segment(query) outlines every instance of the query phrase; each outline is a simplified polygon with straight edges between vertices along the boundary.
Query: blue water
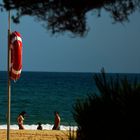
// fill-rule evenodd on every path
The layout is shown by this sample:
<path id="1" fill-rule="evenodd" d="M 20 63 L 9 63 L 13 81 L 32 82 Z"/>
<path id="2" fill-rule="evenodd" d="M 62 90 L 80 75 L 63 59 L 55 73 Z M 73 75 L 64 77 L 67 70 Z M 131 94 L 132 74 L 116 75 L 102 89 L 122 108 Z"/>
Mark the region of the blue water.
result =
<path id="1" fill-rule="evenodd" d="M 22 110 L 26 111 L 28 115 L 25 119 L 24 123 L 28 125 L 35 124 L 37 124 L 37 122 L 40 122 L 44 124 L 53 124 L 54 120 L 54 111 L 58 111 L 60 114 L 61 120 L 61 124 L 64 125 L 76 125 L 76 124 L 73 118 L 72 113 L 73 108 L 72 107 L 77 99 L 81 99 L 86 97 L 88 93 L 89 94 L 96 93 L 98 92 L 93 79 L 94 73 L 67 73 L 47 72 L 22 72 L 21 76 L 19 80 L 15 82 L 11 80 L 11 124 L 17 124 L 16 119 L 18 115 Z M 5 72 L 0 72 L 0 125 L 2 125 L 6 124 L 7 100 L 7 73 Z M 137 77 L 140 79 L 140 74 L 121 74 L 121 76 L 126 76 L 130 79 Z M 115 74 L 111 74 L 109 75 L 115 76 Z"/>
<path id="2" fill-rule="evenodd" d="M 22 74 L 20 78 L 17 82 L 12 81 L 11 84 L 11 124 L 16 124 L 16 119 L 18 115 L 22 110 L 26 111 L 28 115 L 24 123 L 29 124 L 36 124 L 39 120 L 43 123 L 45 123 L 52 124 L 54 120 L 54 111 L 58 111 L 60 113 L 61 119 L 61 124 L 67 125 L 71 124 L 71 125 L 75 124 L 75 123 L 72 116 L 72 107 L 76 100 L 76 99 L 85 97 L 88 94 L 92 93 L 95 88 L 95 85 L 93 79 L 93 74 L 89 73 L 64 73 L 44 72 L 22 72 Z M 0 72 L 0 124 L 6 124 L 7 101 L 7 73 L 5 72 Z"/>

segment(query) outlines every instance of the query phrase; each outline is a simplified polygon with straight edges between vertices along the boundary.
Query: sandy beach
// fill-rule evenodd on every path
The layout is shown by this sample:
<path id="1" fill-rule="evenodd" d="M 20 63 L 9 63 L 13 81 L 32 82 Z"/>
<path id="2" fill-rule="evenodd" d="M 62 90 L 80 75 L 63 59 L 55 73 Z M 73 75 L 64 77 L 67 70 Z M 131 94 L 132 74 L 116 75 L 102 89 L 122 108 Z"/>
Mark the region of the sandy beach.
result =
<path id="1" fill-rule="evenodd" d="M 69 138 L 69 131 L 57 130 L 10 130 L 10 140 L 68 140 Z M 0 139 L 5 140 L 7 139 L 7 130 L 0 130 Z"/>

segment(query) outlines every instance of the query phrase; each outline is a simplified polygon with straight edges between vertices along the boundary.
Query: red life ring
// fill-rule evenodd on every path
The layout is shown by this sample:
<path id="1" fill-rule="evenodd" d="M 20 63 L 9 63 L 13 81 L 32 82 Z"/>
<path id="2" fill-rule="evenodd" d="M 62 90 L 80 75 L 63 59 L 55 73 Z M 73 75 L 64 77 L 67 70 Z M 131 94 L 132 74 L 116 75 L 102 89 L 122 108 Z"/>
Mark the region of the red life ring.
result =
<path id="1" fill-rule="evenodd" d="M 10 36 L 10 40 L 11 56 L 11 66 L 10 77 L 12 80 L 16 80 L 19 79 L 21 73 L 22 67 L 22 41 L 20 33 L 15 31 L 16 32 L 13 32 Z"/>

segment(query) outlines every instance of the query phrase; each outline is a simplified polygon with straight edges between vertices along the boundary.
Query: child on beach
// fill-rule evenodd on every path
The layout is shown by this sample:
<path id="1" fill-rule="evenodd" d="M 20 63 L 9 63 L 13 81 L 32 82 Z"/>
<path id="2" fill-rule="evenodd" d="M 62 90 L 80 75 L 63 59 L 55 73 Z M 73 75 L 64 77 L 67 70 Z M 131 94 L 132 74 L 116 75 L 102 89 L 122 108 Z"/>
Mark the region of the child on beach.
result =
<path id="1" fill-rule="evenodd" d="M 24 129 L 23 123 L 24 119 L 24 117 L 26 113 L 25 111 L 22 111 L 19 115 L 17 119 L 17 124 L 18 122 L 19 129 Z"/>
<path id="2" fill-rule="evenodd" d="M 43 130 L 43 127 L 42 127 L 40 122 L 39 121 L 37 128 L 37 130 Z"/>
<path id="3" fill-rule="evenodd" d="M 61 120 L 58 112 L 54 112 L 55 117 L 54 121 L 54 125 L 52 129 L 53 130 L 60 130 L 60 120 Z"/>

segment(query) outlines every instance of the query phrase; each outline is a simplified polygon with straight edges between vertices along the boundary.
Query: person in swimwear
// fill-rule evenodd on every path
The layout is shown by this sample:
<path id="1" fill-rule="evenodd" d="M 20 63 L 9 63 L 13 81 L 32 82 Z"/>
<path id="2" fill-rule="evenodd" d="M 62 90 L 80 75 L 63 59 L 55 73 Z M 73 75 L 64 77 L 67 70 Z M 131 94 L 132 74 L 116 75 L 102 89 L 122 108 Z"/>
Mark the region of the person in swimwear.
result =
<path id="1" fill-rule="evenodd" d="M 19 115 L 17 119 L 17 124 L 18 122 L 19 129 L 24 129 L 23 123 L 26 112 L 24 111 L 22 111 Z"/>
<path id="2" fill-rule="evenodd" d="M 54 112 L 55 117 L 54 121 L 54 125 L 52 129 L 53 130 L 60 130 L 60 120 L 61 120 L 58 112 Z"/>

